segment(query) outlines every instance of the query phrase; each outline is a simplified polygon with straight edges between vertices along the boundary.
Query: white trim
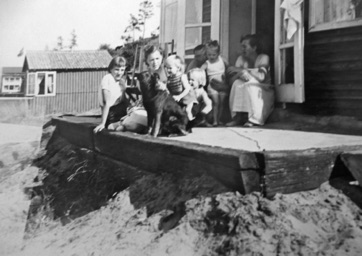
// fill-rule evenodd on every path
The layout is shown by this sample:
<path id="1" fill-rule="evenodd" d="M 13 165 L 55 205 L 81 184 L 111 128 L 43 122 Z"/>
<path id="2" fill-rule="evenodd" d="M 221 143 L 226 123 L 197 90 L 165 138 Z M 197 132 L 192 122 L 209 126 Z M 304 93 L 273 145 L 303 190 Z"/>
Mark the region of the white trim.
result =
<path id="1" fill-rule="evenodd" d="M 185 24 L 185 28 L 201 27 L 210 26 L 213 24 L 210 22 L 206 22 L 208 23 L 199 23 L 189 24 Z"/>
<path id="2" fill-rule="evenodd" d="M 345 28 L 349 27 L 362 26 L 362 19 L 357 19 L 359 20 L 350 21 L 336 22 L 332 22 L 314 25 L 310 26 L 309 31 L 310 32 L 316 32 L 320 31 L 336 29 Z"/>
<path id="3" fill-rule="evenodd" d="M 279 43 L 281 39 L 280 32 L 281 23 L 280 18 L 281 14 L 280 7 L 280 0 L 275 0 L 275 13 L 274 32 L 274 74 L 275 86 L 279 86 L 281 83 L 281 74 L 280 69 L 281 65 L 280 60 L 280 51 L 279 46 L 280 48 L 280 43 Z"/>
<path id="4" fill-rule="evenodd" d="M 303 103 L 305 100 L 304 79 L 304 28 L 302 25 L 302 27 L 298 29 L 298 30 L 294 36 L 295 37 L 294 54 L 294 83 L 296 88 L 295 89 L 295 102 L 299 103 Z"/>
<path id="5" fill-rule="evenodd" d="M 218 40 L 220 43 L 220 0 L 211 0 L 211 34 L 210 36 L 212 40 Z"/>
<path id="6" fill-rule="evenodd" d="M 289 43 L 280 44 L 279 49 L 284 49 L 289 48 L 294 46 L 294 42 L 287 42 Z"/>
<path id="7" fill-rule="evenodd" d="M 228 0 L 221 0 L 220 7 L 221 11 L 220 16 L 220 38 L 221 54 L 229 63 L 229 25 L 230 1 Z"/>
<path id="8" fill-rule="evenodd" d="M 27 73 L 26 90 L 26 95 L 30 96 L 43 97 L 55 96 L 56 94 L 56 72 L 54 71 L 38 71 L 36 72 L 29 72 Z M 37 79 L 39 74 L 45 74 L 44 89 L 44 94 L 39 94 L 39 86 L 38 81 Z M 31 75 L 35 75 L 34 93 L 29 93 L 29 76 Z M 49 84 L 48 78 L 49 80 L 49 75 L 53 75 L 54 80 L 53 81 L 53 91 L 52 93 L 48 93 L 47 88 L 48 82 Z"/>
<path id="9" fill-rule="evenodd" d="M 30 96 L 34 96 L 35 94 L 35 86 L 36 72 L 27 72 L 26 77 L 26 87 L 25 94 Z M 34 75 L 35 76 L 34 81 L 34 93 L 29 93 L 29 81 L 30 81 L 29 77 L 30 75 Z"/>
<path id="10" fill-rule="evenodd" d="M 305 101 L 304 78 L 304 25 L 303 27 L 304 22 L 298 25 L 298 30 L 293 36 L 293 42 L 281 43 L 281 29 L 283 24 L 281 22 L 281 14 L 282 14 L 280 6 L 282 0 L 275 0 L 275 31 L 274 35 L 275 39 L 274 48 L 274 72 L 276 95 L 276 101 L 285 103 L 288 102 L 302 103 Z M 282 51 L 288 48 L 293 48 L 294 70 L 294 83 L 290 84 L 282 83 L 283 79 L 282 75 L 284 67 L 281 58 L 281 51 Z"/>
<path id="11" fill-rule="evenodd" d="M 164 2 L 167 0 L 161 0 L 161 4 L 160 9 L 161 13 L 160 18 L 160 29 L 159 40 L 161 45 L 163 45 L 165 42 L 165 10 L 166 3 Z"/>
<path id="12" fill-rule="evenodd" d="M 308 31 L 311 32 L 315 32 L 327 30 L 337 29 L 351 27 L 358 26 L 362 26 L 362 18 L 360 17 L 356 19 L 351 20 L 339 21 L 335 21 L 325 22 L 320 24 L 316 24 L 316 20 L 317 16 L 316 12 L 318 7 L 316 5 L 317 1 L 310 1 L 309 2 L 309 26 Z M 324 8 L 324 2 L 322 2 L 318 1 L 318 4 L 320 5 L 319 8 Z"/>
<path id="13" fill-rule="evenodd" d="M 186 4 L 185 0 L 178 0 L 177 7 L 177 20 L 178 28 L 174 28 L 177 29 L 178 29 L 177 45 L 176 51 L 179 56 L 183 57 L 185 53 L 185 24 L 186 16 L 185 18 L 186 8 Z"/>

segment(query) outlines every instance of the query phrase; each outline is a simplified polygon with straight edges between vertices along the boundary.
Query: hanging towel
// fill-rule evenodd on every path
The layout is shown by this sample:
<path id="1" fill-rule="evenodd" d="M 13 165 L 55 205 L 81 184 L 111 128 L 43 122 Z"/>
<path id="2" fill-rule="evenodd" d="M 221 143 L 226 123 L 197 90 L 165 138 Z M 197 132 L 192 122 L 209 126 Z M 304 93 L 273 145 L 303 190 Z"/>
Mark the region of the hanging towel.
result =
<path id="1" fill-rule="evenodd" d="M 298 28 L 298 24 L 301 24 L 302 20 L 302 16 L 301 5 L 303 2 L 303 0 L 284 0 L 280 7 L 281 8 L 285 9 L 284 14 L 284 26 L 287 31 L 287 40 L 291 39 L 293 35 L 294 35 Z"/>

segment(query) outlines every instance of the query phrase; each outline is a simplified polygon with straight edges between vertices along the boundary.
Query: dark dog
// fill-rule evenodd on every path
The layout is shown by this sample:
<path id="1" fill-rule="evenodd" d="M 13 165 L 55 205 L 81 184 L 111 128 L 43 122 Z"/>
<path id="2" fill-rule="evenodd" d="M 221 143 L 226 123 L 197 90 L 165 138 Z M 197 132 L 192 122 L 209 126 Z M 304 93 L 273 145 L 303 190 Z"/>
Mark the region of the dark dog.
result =
<path id="1" fill-rule="evenodd" d="M 147 112 L 148 120 L 148 133 L 155 137 L 160 134 L 165 135 L 188 135 L 187 128 L 191 129 L 188 125 L 188 119 L 185 111 L 173 98 L 167 91 L 157 88 L 159 78 L 158 74 L 151 75 L 147 72 L 143 72 L 143 73 L 136 75 L 140 83 L 140 87 L 142 96 L 143 104 Z"/>

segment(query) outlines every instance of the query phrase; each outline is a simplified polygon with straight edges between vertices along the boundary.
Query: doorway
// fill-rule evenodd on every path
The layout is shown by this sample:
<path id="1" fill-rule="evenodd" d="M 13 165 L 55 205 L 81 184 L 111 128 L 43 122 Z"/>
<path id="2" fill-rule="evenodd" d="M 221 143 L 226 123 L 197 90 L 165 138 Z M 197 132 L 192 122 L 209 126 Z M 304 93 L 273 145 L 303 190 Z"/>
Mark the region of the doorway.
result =
<path id="1" fill-rule="evenodd" d="M 267 54 L 270 58 L 271 69 L 272 81 L 274 81 L 273 75 L 274 73 L 273 62 L 274 64 L 274 33 L 275 1 L 271 0 L 266 1 L 264 0 L 256 0 L 256 32 L 260 37 L 261 48 L 263 53 Z"/>

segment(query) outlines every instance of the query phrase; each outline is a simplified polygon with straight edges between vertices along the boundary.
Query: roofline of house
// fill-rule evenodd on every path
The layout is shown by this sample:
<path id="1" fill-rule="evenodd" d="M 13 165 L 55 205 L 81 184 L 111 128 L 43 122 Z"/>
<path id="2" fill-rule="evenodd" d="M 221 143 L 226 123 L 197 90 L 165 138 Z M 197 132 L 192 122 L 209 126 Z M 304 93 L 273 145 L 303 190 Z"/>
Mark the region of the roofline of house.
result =
<path id="1" fill-rule="evenodd" d="M 103 70 L 108 70 L 108 67 L 103 67 L 105 68 L 88 68 L 82 69 L 84 68 L 80 68 L 64 69 L 66 68 L 60 69 L 29 69 L 22 73 L 31 72 L 40 72 L 44 71 L 45 72 L 49 71 L 50 72 L 54 71 L 58 72 L 69 71 L 86 71 Z"/>

